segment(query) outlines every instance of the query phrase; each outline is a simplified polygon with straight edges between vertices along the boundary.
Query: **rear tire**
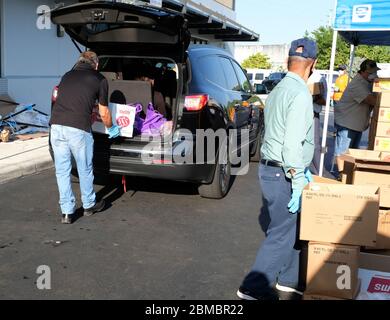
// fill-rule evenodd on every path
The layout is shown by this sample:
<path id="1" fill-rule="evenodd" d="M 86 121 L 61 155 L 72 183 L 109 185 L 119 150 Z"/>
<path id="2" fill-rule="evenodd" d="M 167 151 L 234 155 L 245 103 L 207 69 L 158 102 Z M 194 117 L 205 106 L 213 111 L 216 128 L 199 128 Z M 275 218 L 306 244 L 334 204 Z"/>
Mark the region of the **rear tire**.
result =
<path id="1" fill-rule="evenodd" d="M 227 194 L 230 188 L 231 184 L 231 165 L 229 159 L 227 150 L 221 152 L 219 155 L 219 159 L 223 159 L 226 161 L 221 161 L 219 160 L 216 166 L 213 178 L 213 182 L 210 184 L 204 184 L 199 186 L 198 191 L 201 197 L 205 198 L 214 199 L 220 199 L 224 198 Z"/>

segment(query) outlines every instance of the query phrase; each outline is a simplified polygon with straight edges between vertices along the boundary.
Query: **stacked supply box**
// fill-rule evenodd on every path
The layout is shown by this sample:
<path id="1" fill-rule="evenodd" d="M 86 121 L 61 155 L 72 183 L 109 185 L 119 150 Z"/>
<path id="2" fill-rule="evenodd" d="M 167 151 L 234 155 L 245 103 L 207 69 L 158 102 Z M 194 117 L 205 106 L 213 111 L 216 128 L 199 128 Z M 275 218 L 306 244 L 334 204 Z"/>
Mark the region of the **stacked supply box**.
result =
<path id="1" fill-rule="evenodd" d="M 311 183 L 303 192 L 300 231 L 300 239 L 309 241 L 307 261 L 305 300 L 354 299 L 359 292 L 360 284 L 358 277 L 360 246 L 376 246 L 379 205 L 379 188 L 375 186 L 358 186 L 333 183 L 323 183 L 328 181 L 316 178 L 315 183 Z"/>
<path id="2" fill-rule="evenodd" d="M 356 299 L 359 300 L 390 300 L 390 251 L 384 251 L 382 252 L 361 252 L 360 257 L 359 269 L 358 273 L 361 284 L 360 292 Z"/>
<path id="3" fill-rule="evenodd" d="M 379 186 L 380 190 L 380 205 L 376 246 L 367 246 L 371 248 L 382 249 L 390 249 L 390 162 L 389 155 L 383 152 L 366 150 L 360 150 L 350 149 L 347 153 L 341 156 L 344 161 L 344 171 L 343 182 L 345 183 L 357 185 L 366 185 Z"/>
<path id="4" fill-rule="evenodd" d="M 373 150 L 378 151 L 390 152 L 390 91 L 384 91 L 378 94 L 377 106 L 375 106 L 371 123 L 369 135 L 369 149 Z"/>

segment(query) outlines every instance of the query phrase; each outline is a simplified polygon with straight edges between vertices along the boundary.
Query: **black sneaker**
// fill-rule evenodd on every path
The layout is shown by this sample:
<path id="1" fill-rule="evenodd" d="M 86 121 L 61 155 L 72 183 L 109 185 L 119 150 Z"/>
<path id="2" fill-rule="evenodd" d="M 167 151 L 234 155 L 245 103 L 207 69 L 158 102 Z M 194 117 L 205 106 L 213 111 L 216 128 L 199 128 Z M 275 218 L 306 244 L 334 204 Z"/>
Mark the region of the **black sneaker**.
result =
<path id="1" fill-rule="evenodd" d="M 242 287 L 240 287 L 237 292 L 237 296 L 242 300 L 254 301 L 257 300 L 279 300 L 278 296 L 275 293 L 271 292 L 267 294 L 263 295 L 256 295 L 251 292 L 248 290 Z"/>
<path id="2" fill-rule="evenodd" d="M 67 214 L 63 215 L 62 214 L 62 218 L 61 223 L 64 224 L 72 224 L 73 222 L 73 215 Z"/>
<path id="3" fill-rule="evenodd" d="M 94 206 L 88 209 L 84 209 L 84 216 L 88 216 L 87 217 L 91 216 L 96 213 L 100 212 L 104 209 L 105 205 L 105 201 L 104 200 L 100 200 L 102 201 L 97 202 Z"/>
<path id="4" fill-rule="evenodd" d="M 278 296 L 279 296 L 279 300 L 302 300 L 303 296 L 303 292 L 302 292 L 297 289 L 276 284 L 275 288 L 276 288 Z"/>

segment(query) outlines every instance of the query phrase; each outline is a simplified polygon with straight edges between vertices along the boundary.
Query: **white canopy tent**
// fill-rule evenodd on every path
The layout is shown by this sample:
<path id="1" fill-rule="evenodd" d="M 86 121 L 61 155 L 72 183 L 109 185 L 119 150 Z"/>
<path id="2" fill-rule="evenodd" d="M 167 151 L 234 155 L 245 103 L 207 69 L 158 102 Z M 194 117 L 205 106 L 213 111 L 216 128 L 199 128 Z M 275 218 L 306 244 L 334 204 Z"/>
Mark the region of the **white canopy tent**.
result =
<path id="1" fill-rule="evenodd" d="M 347 42 L 351 44 L 351 61 L 350 66 L 352 66 L 354 57 L 355 47 L 359 45 L 383 45 L 390 46 L 390 0 L 336 0 L 335 20 L 333 26 L 334 30 L 330 66 L 330 70 L 334 70 L 338 34 L 340 34 Z M 332 80 L 331 76 L 332 72 L 329 72 L 328 81 L 328 89 L 325 113 L 325 117 L 323 131 L 321 159 L 320 172 L 320 176 L 323 176 L 325 155 L 326 151 L 330 108 L 331 92 Z"/>

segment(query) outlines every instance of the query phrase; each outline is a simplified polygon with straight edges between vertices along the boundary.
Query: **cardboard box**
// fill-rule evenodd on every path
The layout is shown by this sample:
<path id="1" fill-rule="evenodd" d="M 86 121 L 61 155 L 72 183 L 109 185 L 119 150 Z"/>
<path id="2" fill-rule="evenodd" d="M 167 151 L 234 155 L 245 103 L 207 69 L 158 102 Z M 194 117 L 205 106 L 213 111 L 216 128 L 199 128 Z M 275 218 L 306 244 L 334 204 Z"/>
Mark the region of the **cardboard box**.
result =
<path id="1" fill-rule="evenodd" d="M 380 207 L 390 208 L 390 172 L 384 171 L 362 171 L 358 170 L 354 172 L 353 183 L 355 185 L 366 185 L 379 186 L 380 190 Z"/>
<path id="2" fill-rule="evenodd" d="M 389 91 L 390 89 L 390 78 L 382 78 L 375 82 L 374 81 L 373 88 L 373 92 L 382 92 Z"/>
<path id="3" fill-rule="evenodd" d="M 361 288 L 356 300 L 390 300 L 390 252 L 388 251 L 380 254 L 366 253 L 360 253 L 360 261 L 358 275 L 361 282 Z"/>
<path id="4" fill-rule="evenodd" d="M 358 273 L 360 248 L 356 246 L 340 245 L 325 243 L 309 242 L 308 265 L 306 287 L 306 293 L 344 299 L 354 299 L 358 293 L 359 287 Z"/>
<path id="5" fill-rule="evenodd" d="M 390 137 L 390 122 L 378 122 L 374 121 L 371 125 L 372 125 L 374 129 L 374 133 L 373 133 L 375 138 L 379 136 L 380 137 Z M 390 108 L 389 109 L 390 111 Z"/>
<path id="6" fill-rule="evenodd" d="M 386 107 L 382 107 L 380 108 L 379 108 L 377 116 L 375 120 L 378 122 L 385 122 L 390 123 L 390 108 Z"/>
<path id="7" fill-rule="evenodd" d="M 319 183 L 336 184 L 340 184 L 343 182 L 337 181 L 339 180 L 331 179 L 327 178 L 314 175 L 313 174 L 313 179 L 315 183 Z"/>
<path id="8" fill-rule="evenodd" d="M 378 99 L 378 106 L 381 107 L 385 107 L 390 108 L 390 91 L 387 92 L 385 91 L 381 93 L 380 92 Z"/>
<path id="9" fill-rule="evenodd" d="M 358 185 L 371 185 L 380 187 L 380 207 L 390 207 L 390 162 L 387 160 L 388 154 L 383 152 L 378 151 L 362 150 L 350 149 L 347 153 L 340 157 L 344 160 L 343 181 L 344 183 Z"/>
<path id="10" fill-rule="evenodd" d="M 110 103 L 109 106 L 112 116 L 113 124 L 121 127 L 120 134 L 123 137 L 127 137 L 132 138 L 134 133 L 134 125 L 136 110 L 136 108 L 128 105 L 124 105 L 120 104 Z M 108 130 L 104 125 L 100 117 L 98 109 L 93 110 L 92 121 L 92 131 L 101 133 L 108 134 Z"/>
<path id="11" fill-rule="evenodd" d="M 308 83 L 309 90 L 312 96 L 319 95 L 324 91 L 322 83 L 310 83 L 309 85 Z"/>
<path id="12" fill-rule="evenodd" d="M 315 300 L 319 301 L 330 300 L 346 300 L 346 299 L 331 297 L 326 296 L 322 295 L 306 293 L 304 293 L 303 298 L 303 300 Z"/>
<path id="13" fill-rule="evenodd" d="M 390 210 L 380 210 L 379 212 L 378 225 L 377 238 L 376 249 L 390 249 Z M 389 271 L 390 273 L 390 268 Z"/>
<path id="14" fill-rule="evenodd" d="M 378 137 L 378 135 L 375 139 L 375 143 L 374 148 L 375 151 L 390 152 L 390 138 L 384 137 Z"/>
<path id="15" fill-rule="evenodd" d="M 374 246 L 376 242 L 379 208 L 379 188 L 375 186 L 361 186 L 338 184 L 330 184 L 312 183 L 303 191 L 300 230 L 300 239 L 303 240 L 345 244 L 364 246 Z"/>

